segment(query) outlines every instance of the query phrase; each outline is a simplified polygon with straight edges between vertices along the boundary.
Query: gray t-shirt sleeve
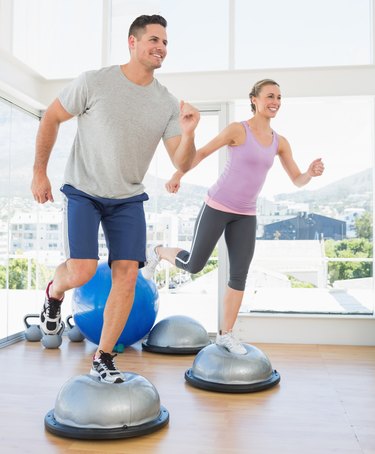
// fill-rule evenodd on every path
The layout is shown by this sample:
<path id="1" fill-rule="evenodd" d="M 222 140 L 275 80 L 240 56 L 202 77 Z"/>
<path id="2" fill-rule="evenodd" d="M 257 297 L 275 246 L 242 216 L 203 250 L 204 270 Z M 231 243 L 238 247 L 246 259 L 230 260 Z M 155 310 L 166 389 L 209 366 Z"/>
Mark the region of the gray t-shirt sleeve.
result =
<path id="1" fill-rule="evenodd" d="M 181 135 L 181 129 L 179 121 L 179 112 L 180 114 L 179 104 L 178 100 L 173 96 L 171 96 L 174 102 L 174 106 L 172 114 L 170 120 L 167 125 L 163 135 L 163 140 L 167 140 L 170 138 Z"/>
<path id="2" fill-rule="evenodd" d="M 58 96 L 58 98 L 65 110 L 72 115 L 76 116 L 82 114 L 89 108 L 88 101 L 89 96 L 88 93 L 88 87 L 86 77 L 86 73 L 83 73 L 75 79 L 70 83 L 62 90 Z"/>

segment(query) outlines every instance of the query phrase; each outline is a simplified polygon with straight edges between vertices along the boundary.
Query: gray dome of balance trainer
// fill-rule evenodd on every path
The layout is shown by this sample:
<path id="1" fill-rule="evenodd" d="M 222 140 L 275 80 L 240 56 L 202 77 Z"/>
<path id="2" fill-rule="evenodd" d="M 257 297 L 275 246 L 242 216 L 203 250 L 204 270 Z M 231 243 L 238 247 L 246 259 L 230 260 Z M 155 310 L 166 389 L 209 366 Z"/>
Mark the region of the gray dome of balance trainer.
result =
<path id="1" fill-rule="evenodd" d="M 45 418 L 45 426 L 47 430 L 56 435 L 69 438 L 88 439 L 109 439 L 126 438 L 143 435 L 153 432 L 167 424 L 169 419 L 168 411 L 160 405 L 160 399 L 157 390 L 145 377 L 132 373 L 125 373 L 125 382 L 117 384 L 109 384 L 103 383 L 96 377 L 87 374 L 74 377 L 67 381 L 61 389 L 56 399 L 55 408 L 48 413 Z"/>
<path id="2" fill-rule="evenodd" d="M 142 344 L 144 350 L 157 353 L 180 354 L 195 354 L 211 343 L 208 333 L 202 325 L 197 321 L 189 317 L 181 315 L 174 315 L 166 318 L 158 322 L 151 330 L 146 339 Z"/>
<path id="3" fill-rule="evenodd" d="M 228 392 L 236 393 L 261 391 L 277 384 L 280 380 L 280 376 L 276 370 L 273 370 L 270 362 L 267 356 L 259 349 L 251 345 L 243 343 L 243 346 L 247 349 L 247 354 L 235 354 L 231 353 L 224 348 L 215 344 L 206 347 L 199 352 L 194 361 L 192 368 L 186 371 L 185 378 L 191 385 L 200 388 L 211 391 Z"/>

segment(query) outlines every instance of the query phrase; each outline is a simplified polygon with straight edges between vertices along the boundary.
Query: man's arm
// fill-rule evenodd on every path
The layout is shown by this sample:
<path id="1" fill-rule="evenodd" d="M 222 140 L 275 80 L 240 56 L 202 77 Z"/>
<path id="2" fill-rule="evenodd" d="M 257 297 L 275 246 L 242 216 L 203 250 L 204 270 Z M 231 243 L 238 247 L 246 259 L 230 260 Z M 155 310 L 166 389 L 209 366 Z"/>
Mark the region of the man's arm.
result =
<path id="1" fill-rule="evenodd" d="M 180 115 L 179 120 L 182 132 L 181 136 L 176 136 L 164 141 L 165 146 L 172 161 L 175 167 L 182 172 L 185 172 L 189 170 L 193 161 L 196 151 L 194 140 L 195 138 L 195 130 L 200 118 L 200 114 L 198 110 L 191 105 L 181 100 L 180 107 Z"/>
<path id="2" fill-rule="evenodd" d="M 60 124 L 74 117 L 65 110 L 57 98 L 47 109 L 40 123 L 36 140 L 36 146 L 35 159 L 33 169 L 33 176 L 31 188 L 34 198 L 38 203 L 44 203 L 48 201 L 53 201 L 53 196 L 51 190 L 51 185 L 47 175 L 47 166 L 54 145 L 56 141 Z"/>

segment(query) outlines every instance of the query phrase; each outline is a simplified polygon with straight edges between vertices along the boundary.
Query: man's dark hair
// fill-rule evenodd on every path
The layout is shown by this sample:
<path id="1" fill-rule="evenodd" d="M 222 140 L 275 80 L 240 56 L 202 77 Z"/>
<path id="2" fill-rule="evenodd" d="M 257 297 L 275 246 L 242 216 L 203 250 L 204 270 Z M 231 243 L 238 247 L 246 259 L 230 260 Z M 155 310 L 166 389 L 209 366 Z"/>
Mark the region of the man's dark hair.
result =
<path id="1" fill-rule="evenodd" d="M 152 24 L 158 24 L 166 28 L 167 26 L 167 21 L 162 16 L 158 15 L 141 15 L 134 20 L 129 29 L 128 37 L 132 35 L 139 39 L 140 34 L 145 31 L 145 26 Z"/>

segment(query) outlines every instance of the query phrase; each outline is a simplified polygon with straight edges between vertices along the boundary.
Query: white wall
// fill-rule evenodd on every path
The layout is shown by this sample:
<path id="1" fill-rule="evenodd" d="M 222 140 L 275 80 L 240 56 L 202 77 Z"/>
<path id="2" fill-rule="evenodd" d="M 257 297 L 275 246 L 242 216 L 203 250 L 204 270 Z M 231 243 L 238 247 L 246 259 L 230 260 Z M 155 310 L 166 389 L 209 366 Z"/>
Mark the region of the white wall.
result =
<path id="1" fill-rule="evenodd" d="M 246 97 L 254 81 L 267 77 L 276 80 L 281 85 L 284 97 L 301 97 L 342 96 L 375 95 L 375 64 L 366 66 L 323 68 L 299 69 L 285 69 L 234 71 L 206 72 L 169 74 L 157 74 L 157 78 L 178 98 L 188 100 L 192 102 L 225 102 Z M 47 81 L 16 59 L 5 52 L 0 50 L 0 63 L 1 69 L 0 90 L 5 98 L 12 100 L 18 99 L 23 106 L 27 103 L 34 109 L 43 109 L 55 98 L 60 89 L 67 84 L 68 80 Z"/>

